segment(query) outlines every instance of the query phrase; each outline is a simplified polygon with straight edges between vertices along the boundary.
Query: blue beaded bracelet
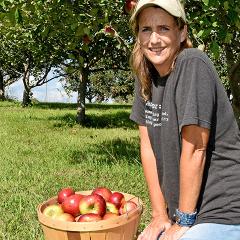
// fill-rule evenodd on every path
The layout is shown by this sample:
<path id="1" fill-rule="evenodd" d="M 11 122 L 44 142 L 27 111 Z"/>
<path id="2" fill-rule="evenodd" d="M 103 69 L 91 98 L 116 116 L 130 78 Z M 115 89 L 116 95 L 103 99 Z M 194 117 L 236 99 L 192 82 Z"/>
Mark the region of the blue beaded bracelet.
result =
<path id="1" fill-rule="evenodd" d="M 190 227 L 194 224 L 196 219 L 197 214 L 196 210 L 194 213 L 185 213 L 181 211 L 178 209 L 177 208 L 174 215 L 176 223 L 180 226 L 183 226 Z"/>

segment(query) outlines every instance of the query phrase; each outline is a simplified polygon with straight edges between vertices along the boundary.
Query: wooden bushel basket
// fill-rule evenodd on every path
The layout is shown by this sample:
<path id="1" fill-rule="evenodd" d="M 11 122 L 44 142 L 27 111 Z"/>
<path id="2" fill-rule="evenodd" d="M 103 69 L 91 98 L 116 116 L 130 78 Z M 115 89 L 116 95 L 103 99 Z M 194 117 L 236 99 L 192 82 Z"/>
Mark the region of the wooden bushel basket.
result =
<path id="1" fill-rule="evenodd" d="M 130 200 L 130 199 L 136 203 L 138 207 L 127 213 L 122 215 L 117 218 L 110 219 L 106 220 L 102 220 L 97 222 L 66 222 L 52 219 L 44 215 L 43 214 L 43 210 L 48 206 L 52 204 L 57 203 L 57 197 L 54 197 L 44 202 L 38 206 L 37 211 L 38 215 L 38 219 L 44 232 L 45 240 L 133 240 L 135 239 L 141 216 L 143 209 L 142 201 L 137 197 L 131 194 L 123 193 L 126 200 Z M 80 192 L 77 192 L 82 194 L 87 195 L 91 193 L 91 191 L 84 191 Z"/>

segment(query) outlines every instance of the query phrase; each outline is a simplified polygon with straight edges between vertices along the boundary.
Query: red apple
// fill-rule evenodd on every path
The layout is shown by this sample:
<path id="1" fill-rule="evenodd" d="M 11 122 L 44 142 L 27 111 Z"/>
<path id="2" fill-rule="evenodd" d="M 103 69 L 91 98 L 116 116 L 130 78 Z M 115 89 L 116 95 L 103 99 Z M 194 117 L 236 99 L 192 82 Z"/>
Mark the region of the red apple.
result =
<path id="1" fill-rule="evenodd" d="M 55 218 L 64 213 L 63 209 L 62 209 L 61 205 L 57 204 L 52 204 L 54 205 L 50 205 L 46 207 L 43 211 L 43 214 L 46 216 L 53 218 Z"/>
<path id="2" fill-rule="evenodd" d="M 84 214 L 79 217 L 77 221 L 80 222 L 96 222 L 102 220 L 102 217 L 98 214 L 90 213 L 86 213 L 88 214 Z"/>
<path id="3" fill-rule="evenodd" d="M 104 31 L 105 33 L 110 35 L 113 36 L 116 34 L 115 28 L 114 30 L 111 26 L 107 25 L 106 27 L 105 25 Z"/>
<path id="4" fill-rule="evenodd" d="M 133 210 L 133 209 L 137 208 L 137 204 L 134 202 L 130 200 L 122 204 L 119 210 L 120 215 L 121 215 Z"/>
<path id="5" fill-rule="evenodd" d="M 90 44 L 91 40 L 89 36 L 86 34 L 82 37 L 83 42 L 87 45 Z"/>
<path id="6" fill-rule="evenodd" d="M 111 190 L 105 187 L 97 187 L 99 188 L 95 188 L 92 192 L 92 194 L 97 194 L 102 196 L 105 200 L 107 202 L 112 194 Z"/>
<path id="7" fill-rule="evenodd" d="M 136 5 L 136 0 L 126 0 L 124 7 L 124 12 L 128 14 L 131 12 Z"/>
<path id="8" fill-rule="evenodd" d="M 63 213 L 60 215 L 55 217 L 56 220 L 65 221 L 71 222 L 75 222 L 75 219 L 71 214 L 67 213 Z"/>
<path id="9" fill-rule="evenodd" d="M 103 197 L 97 194 L 93 194 L 85 196 L 80 200 L 79 206 L 80 212 L 80 214 L 82 214 L 93 213 L 98 214 L 101 216 L 103 216 L 106 212 L 106 203 Z"/>
<path id="10" fill-rule="evenodd" d="M 72 188 L 68 187 L 69 188 L 64 188 L 59 191 L 58 196 L 58 203 L 60 204 L 68 197 L 74 194 L 75 194 L 75 192 Z"/>
<path id="11" fill-rule="evenodd" d="M 115 218 L 119 216 L 119 215 L 111 212 L 107 212 L 103 217 L 102 220 L 106 220 L 111 218 Z"/>
<path id="12" fill-rule="evenodd" d="M 114 204 L 110 202 L 106 202 L 106 212 L 110 212 L 118 215 L 119 213 L 119 211 L 115 204 Z"/>
<path id="13" fill-rule="evenodd" d="M 83 197 L 83 195 L 79 194 L 76 194 L 72 195 L 68 197 L 63 201 L 62 206 L 64 212 L 67 213 L 68 213 L 74 216 L 75 217 L 80 214 L 79 205 L 80 201 Z"/>
<path id="14" fill-rule="evenodd" d="M 113 203 L 118 209 L 119 209 L 121 205 L 125 202 L 125 199 L 123 194 L 119 192 L 114 192 L 110 197 L 109 202 Z"/>

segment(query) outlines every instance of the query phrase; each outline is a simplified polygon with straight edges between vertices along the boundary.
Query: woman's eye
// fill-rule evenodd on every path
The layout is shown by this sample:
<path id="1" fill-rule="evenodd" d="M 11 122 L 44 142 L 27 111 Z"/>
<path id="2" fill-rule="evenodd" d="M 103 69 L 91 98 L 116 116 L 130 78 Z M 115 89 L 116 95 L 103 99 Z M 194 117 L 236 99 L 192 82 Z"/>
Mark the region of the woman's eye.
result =
<path id="1" fill-rule="evenodd" d="M 148 28 L 144 28 L 143 27 L 142 32 L 147 32 L 152 31 Z"/>
<path id="2" fill-rule="evenodd" d="M 161 32 L 165 32 L 169 30 L 169 28 L 164 26 L 163 26 L 160 28 Z"/>

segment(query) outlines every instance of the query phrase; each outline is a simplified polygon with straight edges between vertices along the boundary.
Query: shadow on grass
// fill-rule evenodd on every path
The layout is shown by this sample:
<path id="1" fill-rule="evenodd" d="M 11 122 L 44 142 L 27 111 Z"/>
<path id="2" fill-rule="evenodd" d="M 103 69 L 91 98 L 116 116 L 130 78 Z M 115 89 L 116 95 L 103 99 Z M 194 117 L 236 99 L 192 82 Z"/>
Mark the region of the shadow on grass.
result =
<path id="1" fill-rule="evenodd" d="M 119 111 L 115 113 L 104 113 L 100 115 L 96 114 L 86 115 L 86 121 L 84 125 L 84 127 L 89 128 L 125 128 L 132 129 L 136 128 L 136 124 L 132 121 L 129 118 L 129 112 Z M 66 114 L 62 116 L 51 117 L 47 119 L 50 120 L 54 120 L 58 122 L 54 123 L 54 127 L 63 127 L 65 126 L 72 127 L 75 125 L 77 125 L 76 120 L 76 115 L 74 114 Z"/>
<path id="2" fill-rule="evenodd" d="M 81 151 L 82 150 L 75 150 L 71 151 L 68 157 L 71 164 L 76 164 L 80 163 L 84 161 L 97 161 L 101 163 L 105 163 L 110 165 L 115 164 L 119 162 L 126 162 L 129 164 L 140 164 L 139 147 L 139 141 L 137 137 L 135 137 L 128 140 L 123 140 L 118 138 L 110 141 L 105 141 L 100 144 L 95 144 L 87 145 L 85 149 Z"/>
<path id="3" fill-rule="evenodd" d="M 77 109 L 77 104 L 75 103 L 58 103 L 38 102 L 33 105 L 34 108 L 47 109 L 69 109 L 73 110 Z M 131 105 L 127 104 L 98 104 L 88 103 L 90 104 L 86 104 L 86 110 L 89 109 L 101 109 L 105 110 L 118 109 L 131 109 Z"/>

